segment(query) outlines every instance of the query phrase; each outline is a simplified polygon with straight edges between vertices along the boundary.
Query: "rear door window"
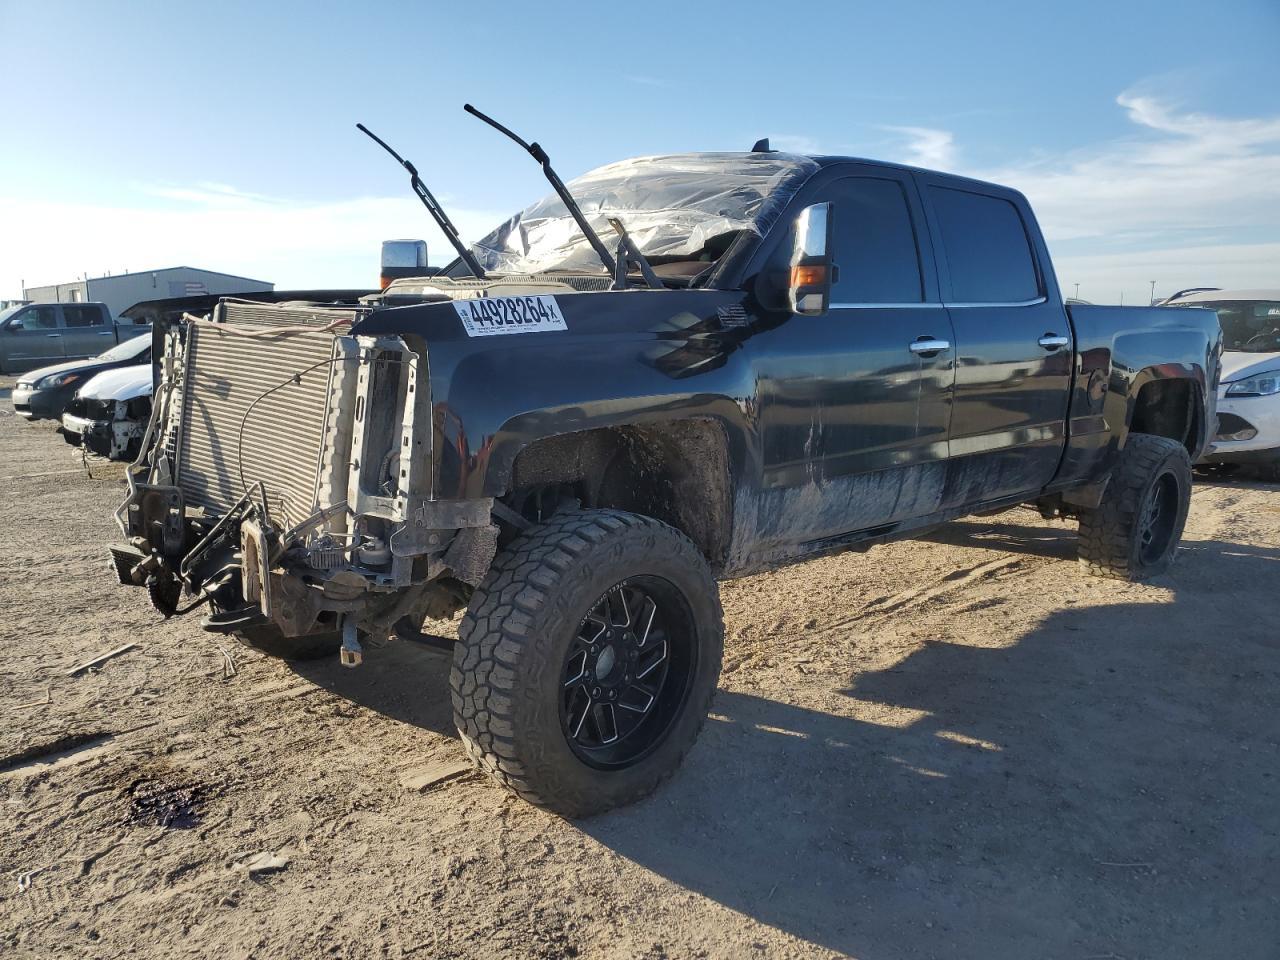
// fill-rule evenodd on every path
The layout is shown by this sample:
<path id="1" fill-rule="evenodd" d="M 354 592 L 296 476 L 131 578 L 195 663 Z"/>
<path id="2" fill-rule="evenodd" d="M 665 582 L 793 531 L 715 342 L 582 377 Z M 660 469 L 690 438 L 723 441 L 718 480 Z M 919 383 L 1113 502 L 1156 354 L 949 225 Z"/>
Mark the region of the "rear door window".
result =
<path id="1" fill-rule="evenodd" d="M 103 325 L 102 311 L 98 307 L 92 306 L 77 306 L 66 304 L 63 309 L 66 325 L 71 328 L 79 328 Z"/>
<path id="2" fill-rule="evenodd" d="M 1041 293 L 1031 248 L 1023 221 L 1015 205 L 1007 199 L 934 185 L 930 187 L 930 195 L 940 231 L 951 284 L 951 301 L 966 303 L 1014 303 L 1037 299 Z"/>

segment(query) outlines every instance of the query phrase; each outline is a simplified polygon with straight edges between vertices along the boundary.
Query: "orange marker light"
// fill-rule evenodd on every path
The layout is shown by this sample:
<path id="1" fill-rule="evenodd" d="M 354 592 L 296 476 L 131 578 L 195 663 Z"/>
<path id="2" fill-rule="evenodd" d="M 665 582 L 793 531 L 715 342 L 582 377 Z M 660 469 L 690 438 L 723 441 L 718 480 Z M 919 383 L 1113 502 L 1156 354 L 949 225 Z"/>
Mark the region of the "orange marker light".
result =
<path id="1" fill-rule="evenodd" d="M 791 271 L 791 278 L 790 282 L 792 287 L 800 287 L 820 285 L 826 281 L 826 266 L 792 266 Z"/>

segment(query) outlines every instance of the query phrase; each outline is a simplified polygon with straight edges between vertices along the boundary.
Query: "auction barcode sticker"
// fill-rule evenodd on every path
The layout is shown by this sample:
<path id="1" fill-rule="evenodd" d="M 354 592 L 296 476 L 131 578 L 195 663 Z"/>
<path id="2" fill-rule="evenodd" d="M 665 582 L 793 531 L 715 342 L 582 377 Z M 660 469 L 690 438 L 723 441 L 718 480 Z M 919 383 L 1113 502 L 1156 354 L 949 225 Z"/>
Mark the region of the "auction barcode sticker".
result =
<path id="1" fill-rule="evenodd" d="M 554 296 L 525 296 L 521 297 L 485 297 L 452 301 L 453 305 L 469 337 L 568 330 Z"/>

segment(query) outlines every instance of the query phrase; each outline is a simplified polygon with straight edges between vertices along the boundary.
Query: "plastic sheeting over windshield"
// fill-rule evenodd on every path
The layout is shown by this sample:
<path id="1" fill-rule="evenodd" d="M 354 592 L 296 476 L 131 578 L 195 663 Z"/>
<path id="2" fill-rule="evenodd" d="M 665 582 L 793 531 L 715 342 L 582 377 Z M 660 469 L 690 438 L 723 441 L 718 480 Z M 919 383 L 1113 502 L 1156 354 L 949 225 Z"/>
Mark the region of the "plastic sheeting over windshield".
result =
<path id="1" fill-rule="evenodd" d="M 634 242 L 649 259 L 676 260 L 717 259 L 742 230 L 762 236 L 777 219 L 786 203 L 819 165 L 809 158 L 781 153 L 704 153 L 647 157 L 620 161 L 589 172 L 567 184 L 588 221 L 612 251 L 618 238 L 607 222 L 610 217 L 619 217 Z M 603 265 L 558 197 L 551 195 L 531 205 L 471 247 L 486 272 L 527 274 L 553 270 L 603 272 Z"/>

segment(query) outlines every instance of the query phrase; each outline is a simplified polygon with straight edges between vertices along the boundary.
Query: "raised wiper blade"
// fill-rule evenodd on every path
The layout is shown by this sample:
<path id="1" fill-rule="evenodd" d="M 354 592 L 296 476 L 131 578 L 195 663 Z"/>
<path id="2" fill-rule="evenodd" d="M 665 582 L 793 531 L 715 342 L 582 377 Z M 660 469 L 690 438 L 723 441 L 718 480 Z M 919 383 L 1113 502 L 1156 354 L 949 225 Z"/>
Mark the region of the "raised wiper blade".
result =
<path id="1" fill-rule="evenodd" d="M 604 265 L 610 277 L 615 275 L 617 269 L 615 259 L 587 221 L 570 192 L 551 166 L 549 158 L 544 149 L 537 142 L 529 143 L 507 128 L 468 103 L 464 105 L 464 110 L 491 126 L 515 142 L 530 154 L 542 167 L 543 173 Z"/>
<path id="2" fill-rule="evenodd" d="M 391 155 L 411 175 L 411 187 L 419 198 L 473 276 L 479 279 L 485 279 L 485 271 L 468 247 L 463 243 L 457 230 L 453 223 L 420 178 L 415 166 L 409 161 L 404 159 L 390 146 L 361 123 L 357 123 L 357 128 L 372 139 Z"/>

